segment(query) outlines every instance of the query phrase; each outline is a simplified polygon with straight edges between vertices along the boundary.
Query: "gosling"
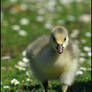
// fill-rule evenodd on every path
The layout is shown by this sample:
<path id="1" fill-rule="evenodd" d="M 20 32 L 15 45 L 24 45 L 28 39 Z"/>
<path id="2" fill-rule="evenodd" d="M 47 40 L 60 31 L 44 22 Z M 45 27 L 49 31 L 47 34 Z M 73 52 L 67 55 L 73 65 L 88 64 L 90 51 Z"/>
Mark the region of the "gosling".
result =
<path id="1" fill-rule="evenodd" d="M 73 83 L 76 73 L 78 65 L 79 57 L 79 52 L 80 52 L 78 47 L 74 42 L 70 40 L 68 35 L 68 31 L 65 27 L 61 26 L 55 26 L 57 27 L 53 28 L 50 34 L 51 35 L 44 35 L 40 37 L 28 46 L 26 50 L 27 52 L 27 57 L 30 61 L 30 66 L 34 75 L 37 79 L 41 81 L 44 87 L 44 91 L 42 92 L 47 92 L 48 90 L 47 91 L 48 85 L 48 80 L 56 80 L 58 79 L 61 85 L 62 92 L 67 92 L 68 87 Z"/>

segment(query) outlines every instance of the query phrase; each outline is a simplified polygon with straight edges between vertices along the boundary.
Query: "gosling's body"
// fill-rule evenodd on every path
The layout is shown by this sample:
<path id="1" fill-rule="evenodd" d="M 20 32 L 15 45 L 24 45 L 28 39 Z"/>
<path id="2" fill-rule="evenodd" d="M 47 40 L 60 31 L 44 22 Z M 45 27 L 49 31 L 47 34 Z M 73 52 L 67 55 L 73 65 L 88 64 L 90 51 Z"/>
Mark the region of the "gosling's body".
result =
<path id="1" fill-rule="evenodd" d="M 63 84 L 71 85 L 74 79 L 75 74 L 78 66 L 78 62 L 79 50 L 77 46 L 73 43 L 73 45 L 71 41 L 69 41 L 67 47 L 64 49 L 62 54 L 57 53 L 57 52 L 51 44 L 50 35 L 43 35 L 43 36 L 39 38 L 30 45 L 29 46 L 27 49 L 27 57 L 31 60 L 30 62 L 33 73 L 36 77 L 37 79 L 42 81 L 43 82 L 47 80 L 56 80 L 56 79 L 60 80 L 60 83 Z"/>

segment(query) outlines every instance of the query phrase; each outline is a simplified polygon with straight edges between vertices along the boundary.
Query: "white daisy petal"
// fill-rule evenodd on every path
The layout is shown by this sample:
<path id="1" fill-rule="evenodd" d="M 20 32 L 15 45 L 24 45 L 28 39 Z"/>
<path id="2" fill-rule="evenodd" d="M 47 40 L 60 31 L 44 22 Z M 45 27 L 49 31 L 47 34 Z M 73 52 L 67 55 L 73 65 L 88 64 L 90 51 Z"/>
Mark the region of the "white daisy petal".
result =
<path id="1" fill-rule="evenodd" d="M 38 9 L 38 14 L 42 15 L 43 14 L 45 13 L 45 9 L 40 9 L 39 11 Z"/>
<path id="2" fill-rule="evenodd" d="M 10 88 L 10 86 L 6 85 L 7 86 L 3 86 L 3 88 Z"/>
<path id="3" fill-rule="evenodd" d="M 15 85 L 19 84 L 21 82 L 17 81 L 16 81 Z"/>
<path id="4" fill-rule="evenodd" d="M 73 38 L 78 36 L 79 32 L 79 30 L 78 29 L 74 29 L 73 31 L 72 29 L 72 32 L 70 36 Z"/>
<path id="5" fill-rule="evenodd" d="M 46 23 L 45 26 L 45 28 L 50 29 L 52 28 L 52 25 L 50 23 Z"/>
<path id="6" fill-rule="evenodd" d="M 88 69 L 85 67 L 80 67 L 80 70 L 86 71 Z"/>
<path id="7" fill-rule="evenodd" d="M 75 17 L 70 15 L 71 16 L 67 16 L 67 19 L 70 21 L 74 21 L 75 19 Z"/>
<path id="8" fill-rule="evenodd" d="M 80 61 L 82 64 L 85 60 L 85 58 L 81 57 L 80 56 Z"/>
<path id="9" fill-rule="evenodd" d="M 26 18 L 22 18 L 20 21 L 21 26 L 22 25 L 26 25 L 29 24 L 29 20 Z"/>
<path id="10" fill-rule="evenodd" d="M 41 16 L 37 16 L 36 20 L 39 22 L 41 22 L 45 19 Z"/>
<path id="11" fill-rule="evenodd" d="M 19 66 L 26 66 L 26 64 L 24 62 L 20 61 L 18 63 Z"/>
<path id="12" fill-rule="evenodd" d="M 26 51 L 25 49 L 22 53 L 22 56 L 26 56 Z"/>
<path id="13" fill-rule="evenodd" d="M 20 82 L 14 78 L 15 79 L 11 80 L 11 84 L 18 85 Z"/>
<path id="14" fill-rule="evenodd" d="M 84 72 L 80 70 L 76 72 L 76 75 L 82 75 L 83 73 Z"/>
<path id="15" fill-rule="evenodd" d="M 13 24 L 12 29 L 18 31 L 20 30 L 20 26 L 18 25 L 14 25 Z"/>
<path id="16" fill-rule="evenodd" d="M 27 4 L 24 4 L 24 3 L 20 5 L 22 9 L 23 10 L 27 10 L 28 8 Z"/>
<path id="17" fill-rule="evenodd" d="M 15 65 L 15 69 L 16 68 L 20 70 L 25 71 L 27 69 L 23 67 L 18 65 Z"/>
<path id="18" fill-rule="evenodd" d="M 84 14 L 79 17 L 79 21 L 84 22 L 85 22 L 85 23 L 90 21 L 91 17 L 90 19 L 90 15 L 86 14 Z"/>
<path id="19" fill-rule="evenodd" d="M 31 75 L 31 72 L 30 71 L 26 71 L 26 75 L 29 76 Z"/>
<path id="20" fill-rule="evenodd" d="M 71 3 L 73 1 L 71 0 L 59 0 L 61 4 L 67 5 Z"/>
<path id="21" fill-rule="evenodd" d="M 10 2 L 15 3 L 19 0 L 10 0 Z"/>
<path id="22" fill-rule="evenodd" d="M 91 37 L 91 33 L 90 32 L 86 32 L 86 34 L 85 34 L 87 37 Z"/>
<path id="23" fill-rule="evenodd" d="M 24 30 L 20 30 L 19 33 L 19 35 L 24 36 L 28 35 L 26 34 L 28 33 Z"/>
<path id="24" fill-rule="evenodd" d="M 53 0 L 49 0 L 49 1 L 47 5 L 48 11 L 53 12 L 55 11 L 56 0 L 51 1 Z"/>
<path id="25" fill-rule="evenodd" d="M 88 56 L 91 57 L 91 52 L 88 52 Z"/>
<path id="26" fill-rule="evenodd" d="M 1 58 L 2 60 L 6 60 L 12 58 L 9 56 L 2 56 Z"/>
<path id="27" fill-rule="evenodd" d="M 28 63 L 29 61 L 29 59 L 25 57 L 23 58 L 23 62 Z"/>
<path id="28" fill-rule="evenodd" d="M 26 81 L 31 81 L 31 79 L 27 78 Z"/>
<path id="29" fill-rule="evenodd" d="M 83 51 L 91 51 L 91 48 L 87 46 L 86 45 L 83 49 L 85 50 Z"/>
<path id="30" fill-rule="evenodd" d="M 25 71 L 27 69 L 25 68 L 20 66 L 19 69 L 20 70 L 21 70 Z"/>
<path id="31" fill-rule="evenodd" d="M 81 39 L 82 44 L 83 43 L 85 43 L 88 42 L 84 39 Z"/>
<path id="32" fill-rule="evenodd" d="M 80 56 L 86 56 L 86 54 L 82 52 L 81 51 Z"/>

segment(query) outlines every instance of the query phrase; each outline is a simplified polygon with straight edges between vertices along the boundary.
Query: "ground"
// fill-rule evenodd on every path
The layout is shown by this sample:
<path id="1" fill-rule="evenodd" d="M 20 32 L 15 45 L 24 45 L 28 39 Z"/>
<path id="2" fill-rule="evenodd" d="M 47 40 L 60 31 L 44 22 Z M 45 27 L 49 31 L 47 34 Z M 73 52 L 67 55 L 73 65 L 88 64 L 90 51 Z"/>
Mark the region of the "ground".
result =
<path id="1" fill-rule="evenodd" d="M 29 61 L 26 59 L 25 54 L 25 49 L 28 45 L 29 44 L 43 34 L 49 34 L 52 28 L 57 25 L 62 25 L 66 27 L 69 31 L 69 34 L 71 38 L 77 42 L 79 46 L 81 51 L 80 54 L 80 64 L 74 84 L 69 88 L 68 92 L 91 92 L 91 41 L 91 23 L 90 19 L 91 13 L 91 0 L 67 0 L 69 1 L 63 0 L 42 0 L 15 0 L 2 0 L 1 22 L 2 23 L 1 28 L 1 92 L 42 92 L 43 88 L 40 81 L 36 80 L 36 79 L 32 74 L 31 70 L 29 67 Z M 49 81 L 49 89 L 48 87 L 49 92 L 60 92 L 59 86 L 60 87 L 59 83 L 56 79 L 55 81 Z"/>

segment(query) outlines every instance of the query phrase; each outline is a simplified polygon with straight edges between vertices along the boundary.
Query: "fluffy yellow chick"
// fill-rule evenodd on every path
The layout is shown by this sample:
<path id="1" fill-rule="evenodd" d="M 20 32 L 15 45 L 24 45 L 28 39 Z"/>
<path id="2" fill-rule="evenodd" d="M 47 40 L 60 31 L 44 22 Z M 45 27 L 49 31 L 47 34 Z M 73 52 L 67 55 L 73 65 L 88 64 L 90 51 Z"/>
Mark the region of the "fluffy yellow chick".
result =
<path id="1" fill-rule="evenodd" d="M 56 80 L 58 79 L 61 85 L 62 90 L 63 92 L 67 92 L 68 86 L 69 86 L 73 83 L 75 75 L 78 65 L 79 54 L 79 50 L 76 44 L 69 39 L 68 33 L 67 29 L 62 26 L 55 26 L 57 27 L 53 28 L 50 35 L 44 35 L 40 37 L 35 41 L 28 46 L 27 49 L 27 57 L 31 60 L 30 65 L 34 75 L 38 80 L 42 81 L 43 85 L 45 89 L 44 92 L 47 92 L 48 82 L 48 80 Z"/>

